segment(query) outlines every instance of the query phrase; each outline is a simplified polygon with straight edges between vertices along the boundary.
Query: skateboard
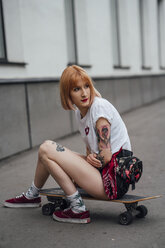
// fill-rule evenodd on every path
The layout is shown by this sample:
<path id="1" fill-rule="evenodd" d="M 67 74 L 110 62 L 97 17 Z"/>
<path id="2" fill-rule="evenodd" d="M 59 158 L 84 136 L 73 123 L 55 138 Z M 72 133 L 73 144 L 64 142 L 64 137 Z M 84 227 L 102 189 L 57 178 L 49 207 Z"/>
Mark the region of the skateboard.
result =
<path id="1" fill-rule="evenodd" d="M 134 215 L 138 218 L 143 218 L 147 215 L 148 211 L 147 208 L 143 205 L 139 205 L 138 207 L 138 202 L 139 202 L 152 199 L 156 199 L 161 197 L 161 195 L 151 196 L 143 196 L 131 195 L 127 194 L 122 197 L 122 198 L 114 200 L 102 200 L 95 198 L 94 198 L 82 189 L 78 188 L 79 193 L 80 193 L 82 198 L 88 200 L 96 200 L 120 203 L 124 204 L 126 211 L 120 214 L 118 220 L 119 218 L 119 223 L 122 225 L 128 225 L 132 223 Z M 49 203 L 46 204 L 42 206 L 42 214 L 45 215 L 52 215 L 56 208 L 61 208 L 59 209 L 63 210 L 68 207 L 69 207 L 69 204 L 65 197 L 65 195 L 64 191 L 60 188 L 52 188 L 48 189 L 43 189 L 39 192 L 41 196 L 46 196 L 49 202 Z"/>

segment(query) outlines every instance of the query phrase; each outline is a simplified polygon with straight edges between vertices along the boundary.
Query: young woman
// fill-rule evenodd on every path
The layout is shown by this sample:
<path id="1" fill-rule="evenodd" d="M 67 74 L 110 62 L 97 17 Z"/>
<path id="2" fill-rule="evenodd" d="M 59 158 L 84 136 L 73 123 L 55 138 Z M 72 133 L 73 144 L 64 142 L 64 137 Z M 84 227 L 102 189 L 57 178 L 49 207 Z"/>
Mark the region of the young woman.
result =
<path id="1" fill-rule="evenodd" d="M 88 75 L 85 70 L 78 66 L 73 65 L 66 68 L 62 74 L 60 81 L 60 93 L 62 106 L 67 110 L 74 110 L 81 135 L 86 145 L 87 152 L 86 156 L 78 154 L 55 142 L 50 140 L 45 141 L 39 148 L 38 161 L 34 181 L 26 193 L 11 199 L 5 201 L 5 206 L 10 207 L 35 207 L 40 206 L 41 200 L 39 196 L 39 191 L 45 183 L 50 174 L 64 191 L 68 200 L 70 201 L 70 207 L 62 211 L 55 211 L 53 217 L 56 221 L 78 223 L 86 223 L 90 222 L 90 213 L 86 208 L 82 199 L 76 187 L 76 184 L 87 192 L 92 196 L 98 199 L 115 199 L 119 197 L 118 184 L 116 178 L 117 157 L 123 150 L 131 151 L 131 147 L 129 138 L 126 127 L 119 114 L 112 104 L 101 97 L 94 87 L 91 79 Z M 120 195 L 126 193 L 120 191 Z"/>

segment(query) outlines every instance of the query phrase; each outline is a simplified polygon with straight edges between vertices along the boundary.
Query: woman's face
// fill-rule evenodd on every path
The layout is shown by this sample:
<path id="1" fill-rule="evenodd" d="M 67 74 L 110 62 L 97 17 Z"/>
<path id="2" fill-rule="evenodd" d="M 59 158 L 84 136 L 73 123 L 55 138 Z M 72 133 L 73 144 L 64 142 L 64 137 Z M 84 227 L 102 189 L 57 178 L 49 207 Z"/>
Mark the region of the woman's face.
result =
<path id="1" fill-rule="evenodd" d="M 70 92 L 70 96 L 73 104 L 75 104 L 80 111 L 83 117 L 87 113 L 88 109 L 90 106 L 90 104 L 91 92 L 89 83 L 84 81 L 80 79 L 77 83 L 77 85 L 72 88 Z"/>

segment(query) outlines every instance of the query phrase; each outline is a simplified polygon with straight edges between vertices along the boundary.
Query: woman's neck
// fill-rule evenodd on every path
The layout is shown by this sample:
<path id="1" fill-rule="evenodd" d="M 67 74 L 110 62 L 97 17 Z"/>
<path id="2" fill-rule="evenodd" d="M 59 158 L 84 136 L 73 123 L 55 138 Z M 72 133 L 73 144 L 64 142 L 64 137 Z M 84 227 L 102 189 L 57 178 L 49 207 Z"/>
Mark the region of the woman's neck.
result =
<path id="1" fill-rule="evenodd" d="M 84 118 L 88 111 L 89 107 L 87 108 L 85 108 L 79 109 L 81 117 L 81 119 Z"/>

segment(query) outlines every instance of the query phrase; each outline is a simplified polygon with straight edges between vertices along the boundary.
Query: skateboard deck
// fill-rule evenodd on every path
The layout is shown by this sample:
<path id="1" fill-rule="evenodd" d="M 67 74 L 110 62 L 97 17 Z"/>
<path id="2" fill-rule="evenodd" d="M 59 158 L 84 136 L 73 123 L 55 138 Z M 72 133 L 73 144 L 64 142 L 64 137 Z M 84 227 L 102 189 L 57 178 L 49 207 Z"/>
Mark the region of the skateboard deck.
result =
<path id="1" fill-rule="evenodd" d="M 81 195 L 83 199 L 92 200 L 108 201 L 112 202 L 127 203 L 132 203 L 142 201 L 153 199 L 161 197 L 161 195 L 151 196 L 140 196 L 127 194 L 121 198 L 116 200 L 102 200 L 95 198 L 91 196 L 86 192 L 82 189 L 78 188 L 78 190 Z M 40 195 L 46 196 L 59 197 L 65 197 L 65 195 L 64 191 L 60 188 L 52 188 L 48 189 L 44 189 L 40 191 Z"/>
<path id="2" fill-rule="evenodd" d="M 134 211 L 136 213 L 136 217 L 140 218 L 144 218 L 147 214 L 148 212 L 147 208 L 143 205 L 137 206 L 139 201 L 140 202 L 148 200 L 155 199 L 162 197 L 160 196 L 162 195 L 148 196 L 142 196 L 126 194 L 122 198 L 114 200 L 102 200 L 95 198 L 91 196 L 81 188 L 78 188 L 79 193 L 80 193 L 82 198 L 88 200 L 94 200 L 112 202 L 121 203 L 125 205 L 127 211 L 119 215 L 119 223 L 123 225 L 127 225 L 131 223 L 133 219 L 133 215 Z M 64 191 L 60 188 L 51 188 L 47 189 L 43 189 L 40 191 L 40 195 L 45 196 L 46 196 L 49 202 L 53 202 L 43 205 L 42 209 L 42 213 L 45 215 L 52 215 L 56 208 L 64 209 L 69 206 L 67 200 L 65 199 L 65 195 Z"/>

